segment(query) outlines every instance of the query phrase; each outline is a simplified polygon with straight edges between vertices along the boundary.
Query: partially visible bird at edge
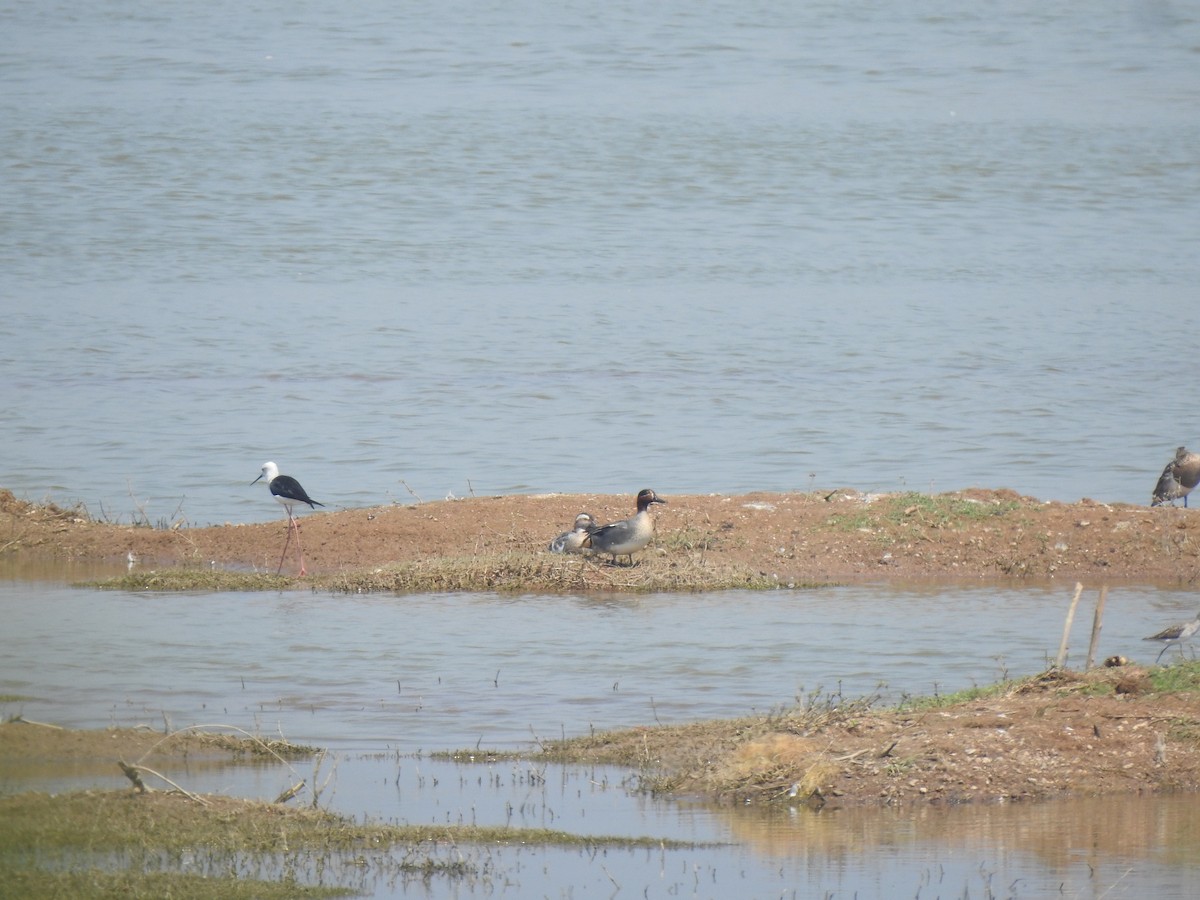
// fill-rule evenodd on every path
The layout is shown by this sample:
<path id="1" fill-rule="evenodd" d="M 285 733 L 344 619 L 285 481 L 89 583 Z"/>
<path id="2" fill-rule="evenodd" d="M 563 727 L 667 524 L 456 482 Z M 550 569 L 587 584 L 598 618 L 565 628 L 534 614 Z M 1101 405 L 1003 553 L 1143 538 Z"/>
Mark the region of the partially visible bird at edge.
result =
<path id="1" fill-rule="evenodd" d="M 581 512 L 576 517 L 572 530 L 560 534 L 549 543 L 548 548 L 551 553 L 582 553 L 586 551 L 585 542 L 588 535 L 598 527 L 594 517 L 586 512 Z"/>
<path id="2" fill-rule="evenodd" d="M 650 506 L 655 503 L 666 504 L 665 500 L 660 499 L 652 489 L 642 489 L 637 496 L 637 511 L 634 516 L 593 530 L 585 539 L 585 546 L 598 552 L 611 554 L 614 564 L 619 556 L 629 556 L 629 565 L 633 564 L 633 554 L 645 548 L 653 538 L 655 533 L 654 521 L 649 510 Z"/>
<path id="3" fill-rule="evenodd" d="M 1188 507 L 1187 496 L 1200 482 L 1200 453 L 1189 452 L 1185 446 L 1179 446 L 1176 452 L 1175 458 L 1165 466 L 1154 490 L 1151 505 L 1156 506 L 1183 498 L 1185 508 Z"/>
<path id="4" fill-rule="evenodd" d="M 284 558 L 294 530 L 297 543 L 297 551 L 300 577 L 307 575 L 299 533 L 299 525 L 293 514 L 293 506 L 303 503 L 313 508 L 325 505 L 312 499 L 296 479 L 287 475 L 280 475 L 276 463 L 269 461 L 262 466 L 260 475 L 250 484 L 253 484 L 266 477 L 269 491 L 286 510 L 289 522 L 288 537 L 281 556 L 277 574 L 281 572 Z"/>
<path id="5" fill-rule="evenodd" d="M 1200 629 L 1200 612 L 1195 619 L 1190 621 L 1171 625 L 1156 634 L 1146 638 L 1143 640 L 1161 642 L 1163 646 L 1155 660 L 1156 666 L 1163 655 L 1173 644 L 1179 648 L 1180 656 L 1183 656 L 1183 643 L 1188 642 Z"/>

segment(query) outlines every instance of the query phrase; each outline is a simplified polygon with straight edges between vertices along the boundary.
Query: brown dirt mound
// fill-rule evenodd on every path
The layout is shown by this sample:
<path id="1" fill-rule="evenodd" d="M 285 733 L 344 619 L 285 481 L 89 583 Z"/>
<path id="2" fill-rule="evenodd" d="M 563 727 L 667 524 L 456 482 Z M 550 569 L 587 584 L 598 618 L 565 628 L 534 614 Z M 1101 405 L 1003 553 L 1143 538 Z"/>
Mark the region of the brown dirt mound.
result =
<path id="1" fill-rule="evenodd" d="M 646 782 L 658 790 L 718 796 L 737 803 L 784 800 L 819 805 L 1004 802 L 1069 796 L 1194 791 L 1200 788 L 1200 696 L 1194 690 L 1150 692 L 1146 669 L 1126 667 L 1081 673 L 1058 671 L 1016 683 L 993 695 L 949 704 L 875 711 L 860 701 L 822 705 L 763 718 L 634 729 L 547 744 L 549 756 L 631 765 L 650 773 Z M 1120 683 L 1144 683 L 1143 692 L 1121 692 Z M 1200 668 L 1190 667 L 1192 682 L 1200 678 Z"/>
<path id="2" fill-rule="evenodd" d="M 739 566 L 784 583 L 863 580 L 980 579 L 1046 579 L 1191 585 L 1200 577 L 1200 510 L 1099 503 L 1086 499 L 1074 504 L 1046 503 L 1003 490 L 977 490 L 939 495 L 907 494 L 869 495 L 842 489 L 831 493 L 768 493 L 668 496 L 669 505 L 655 508 L 659 535 L 640 563 L 659 566 L 664 560 L 701 559 L 711 565 Z M 362 571 L 393 564 L 436 559 L 538 553 L 584 509 L 606 522 L 631 514 L 631 497 L 586 494 L 487 497 L 316 513 L 303 517 L 302 536 L 311 575 Z M 0 490 L 0 552 L 20 558 L 123 561 L 131 550 L 143 567 L 197 564 L 275 572 L 287 535 L 285 518 L 262 524 L 160 530 L 95 522 L 82 511 L 28 503 Z M 283 572 L 295 572 L 290 558 Z"/>

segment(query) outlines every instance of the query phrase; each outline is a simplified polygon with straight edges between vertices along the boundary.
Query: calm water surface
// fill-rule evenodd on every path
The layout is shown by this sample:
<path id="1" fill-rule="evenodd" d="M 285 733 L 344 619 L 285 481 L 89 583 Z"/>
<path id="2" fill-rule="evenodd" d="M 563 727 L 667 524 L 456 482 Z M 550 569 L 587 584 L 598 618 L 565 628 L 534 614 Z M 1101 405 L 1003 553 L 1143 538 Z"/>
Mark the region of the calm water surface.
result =
<path id="1" fill-rule="evenodd" d="M 268 457 L 333 508 L 481 493 L 659 490 L 662 494 L 849 486 L 869 491 L 1004 486 L 1045 498 L 1144 502 L 1176 445 L 1197 441 L 1178 388 L 1200 378 L 1191 330 L 1200 193 L 1200 24 L 1195 3 L 1109 2 L 1054 10 L 1030 3 L 995 5 L 661 4 L 652 12 L 629 6 L 358 3 L 353 10 L 271 4 L 97 5 L 65 1 L 0 10 L 9 49 L 1 55 L 0 334 L 0 483 L 27 498 L 84 502 L 97 517 L 200 524 L 264 519 L 271 508 L 247 484 Z"/>
<path id="2" fill-rule="evenodd" d="M 157 722 L 220 721 L 338 749 L 421 750 L 474 747 L 515 749 L 546 739 L 638 724 L 734 716 L 842 695 L 853 698 L 879 693 L 885 699 L 950 692 L 1044 669 L 1057 651 L 1071 589 L 1022 590 L 997 588 L 922 590 L 840 587 L 817 590 L 608 597 L 459 595 L 331 596 L 318 593 L 175 595 L 109 593 L 16 582 L 0 586 L 6 630 L 21 637 L 0 649 L 0 692 L 28 696 L 19 706 L 28 717 L 81 727 Z M 1149 663 L 1161 648 L 1140 639 L 1175 620 L 1194 616 L 1195 592 L 1128 588 L 1109 591 L 1099 657 L 1118 654 Z M 1069 663 L 1083 665 L 1091 624 L 1092 592 L 1075 619 Z"/>
<path id="3" fill-rule="evenodd" d="M 153 524 L 258 521 L 278 513 L 254 478 L 270 458 L 332 509 L 476 494 L 559 491 L 692 493 L 851 487 L 866 491 L 1010 487 L 1042 498 L 1143 503 L 1177 444 L 1198 442 L 1185 391 L 1200 375 L 1193 331 L 1200 223 L 1200 11 L 1194 2 L 1107 0 L 1082 7 L 1035 4 L 567 4 L 508 3 L 198 4 L 52 2 L 0 8 L 0 384 L 0 485 L 23 497 L 82 503 L 94 517 Z M 226 721 L 332 746 L 344 755 L 334 802 L 355 813 L 450 820 L 558 817 L 572 827 L 739 841 L 726 851 L 598 856 L 512 848 L 479 852 L 496 877 L 430 888 L 370 871 L 356 885 L 373 894 L 734 896 L 969 896 L 1184 897 L 1195 880 L 1195 825 L 1168 802 L 1122 806 L 1119 818 L 1080 807 L 946 811 L 947 827 L 876 812 L 863 820 L 786 811 L 775 821 L 630 797 L 616 772 L 562 773 L 528 801 L 528 773 L 429 768 L 416 749 L 524 745 L 540 735 L 769 709 L 810 691 L 926 693 L 1036 670 L 1054 653 L 1067 590 L 918 592 L 889 588 L 702 598 L 187 596 L 100 594 L 24 580 L 4 582 L 0 690 L 30 698 L 3 710 L 75 725 Z M 1146 657 L 1140 637 L 1196 608 L 1186 590 L 1113 592 L 1102 650 Z M 212 773 L 217 788 L 275 791 L 290 772 Z M 1013 838 L 1043 810 L 1056 820 L 1027 845 Z M 1120 819 L 1128 831 L 1097 836 L 1087 823 Z"/>
<path id="4" fill-rule="evenodd" d="M 1105 801 L 1101 816 L 1095 802 L 907 811 L 714 808 L 694 803 L 654 801 L 638 792 L 633 774 L 607 767 L 558 767 L 520 761 L 452 763 L 427 758 L 432 749 L 533 748 L 538 740 L 633 724 L 686 721 L 821 701 L 839 689 L 848 697 L 949 691 L 1040 668 L 1056 650 L 1069 591 L 988 588 L 911 591 L 860 587 L 800 591 L 611 597 L 448 595 L 333 597 L 317 593 L 160 595 L 97 592 L 25 580 L 0 585 L 0 614 L 11 636 L 0 651 L 0 694 L 24 697 L 3 703 L 3 713 L 80 727 L 122 724 L 230 726 L 332 748 L 323 768 L 186 763 L 168 770 L 194 788 L 270 799 L 301 778 L 326 785 L 322 801 L 335 810 L 387 820 L 560 828 L 578 833 L 648 835 L 724 846 L 678 851 L 475 850 L 477 863 L 498 876 L 455 886 L 465 896 L 611 886 L 611 878 L 654 896 L 777 896 L 782 889 L 887 898 L 896 886 L 937 888 L 943 896 L 976 896 L 987 885 L 999 895 L 1036 897 L 1065 883 L 1073 896 L 1184 896 L 1196 877 L 1197 806 L 1188 799 Z M 1158 649 L 1139 640 L 1159 623 L 1192 615 L 1192 592 L 1125 588 L 1110 591 L 1100 652 L 1146 659 Z M 97 766 L 68 771 L 31 764 L 0 773 L 0 790 L 121 785 L 119 774 Z M 378 896 L 409 896 L 418 888 L 391 877 L 383 860 L 366 875 L 351 865 L 335 877 Z M 1085 652 L 1089 616 L 1080 614 L 1071 638 L 1073 662 Z"/>

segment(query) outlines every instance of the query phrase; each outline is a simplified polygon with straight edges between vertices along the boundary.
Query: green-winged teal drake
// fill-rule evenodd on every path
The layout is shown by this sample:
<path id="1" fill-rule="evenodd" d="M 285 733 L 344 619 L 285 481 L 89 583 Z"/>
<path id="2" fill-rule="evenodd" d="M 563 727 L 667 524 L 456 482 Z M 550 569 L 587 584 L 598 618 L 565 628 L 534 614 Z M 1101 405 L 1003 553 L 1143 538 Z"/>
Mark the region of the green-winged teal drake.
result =
<path id="1" fill-rule="evenodd" d="M 611 554 L 615 563 L 618 556 L 628 556 L 632 566 L 632 555 L 646 547 L 654 536 L 655 531 L 653 518 L 648 508 L 655 503 L 667 504 L 665 500 L 660 499 L 652 489 L 642 489 L 637 496 L 637 512 L 633 517 L 603 526 L 592 531 L 586 538 L 586 545 L 598 552 Z"/>

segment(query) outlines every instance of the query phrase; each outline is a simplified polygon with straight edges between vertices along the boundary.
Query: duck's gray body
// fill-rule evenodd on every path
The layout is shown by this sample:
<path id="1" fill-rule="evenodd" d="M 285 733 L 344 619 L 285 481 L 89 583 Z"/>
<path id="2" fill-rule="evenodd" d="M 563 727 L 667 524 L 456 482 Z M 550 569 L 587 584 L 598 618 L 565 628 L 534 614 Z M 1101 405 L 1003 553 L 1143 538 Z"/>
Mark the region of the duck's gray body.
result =
<path id="1" fill-rule="evenodd" d="M 650 489 L 644 489 L 637 495 L 637 512 L 633 517 L 603 526 L 592 531 L 586 538 L 588 546 L 595 551 L 612 555 L 614 561 L 620 556 L 628 556 L 632 565 L 632 554 L 643 550 L 653 538 L 655 533 L 654 520 L 648 509 L 653 503 L 666 504 Z"/>
<path id="2" fill-rule="evenodd" d="M 550 552 L 559 553 L 583 553 L 587 551 L 585 544 L 588 537 L 598 526 L 595 520 L 588 512 L 581 512 L 576 518 L 572 530 L 563 533 L 551 541 L 548 547 Z"/>

